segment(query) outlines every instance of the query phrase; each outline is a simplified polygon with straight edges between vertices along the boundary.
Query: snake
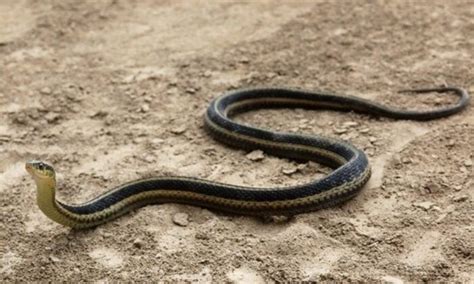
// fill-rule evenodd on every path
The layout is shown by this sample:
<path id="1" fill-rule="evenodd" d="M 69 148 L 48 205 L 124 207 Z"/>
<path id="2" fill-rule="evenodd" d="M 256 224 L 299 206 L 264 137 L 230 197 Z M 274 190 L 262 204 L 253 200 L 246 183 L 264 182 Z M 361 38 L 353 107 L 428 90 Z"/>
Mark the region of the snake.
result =
<path id="1" fill-rule="evenodd" d="M 428 110 L 409 110 L 391 107 L 369 100 L 354 96 L 335 94 L 322 91 L 306 91 L 297 89 L 277 88 L 264 88 L 242 89 L 230 91 L 212 100 L 204 116 L 205 129 L 215 140 L 232 147 L 248 151 L 260 150 L 269 155 L 299 161 L 312 161 L 330 167 L 331 171 L 325 176 L 306 183 L 289 186 L 259 187 L 232 185 L 193 177 L 175 176 L 162 176 L 138 179 L 115 187 L 84 203 L 74 205 L 66 204 L 56 198 L 57 183 L 55 169 L 49 164 L 40 160 L 31 160 L 26 163 L 26 170 L 32 176 L 37 188 L 37 204 L 40 210 L 53 221 L 74 229 L 92 228 L 110 221 L 131 211 L 150 204 L 171 203 L 186 204 L 234 214 L 257 216 L 289 216 L 339 205 L 357 195 L 370 178 L 371 170 L 367 155 L 349 142 L 341 139 L 317 135 L 272 131 L 237 122 L 234 118 L 237 114 L 264 108 L 287 108 L 320 109 L 359 113 L 377 117 L 406 120 L 430 120 L 444 117 L 457 113 L 466 107 L 470 99 L 468 92 L 464 89 L 452 86 L 400 90 L 401 93 L 453 93 L 459 98 L 453 104 Z"/>

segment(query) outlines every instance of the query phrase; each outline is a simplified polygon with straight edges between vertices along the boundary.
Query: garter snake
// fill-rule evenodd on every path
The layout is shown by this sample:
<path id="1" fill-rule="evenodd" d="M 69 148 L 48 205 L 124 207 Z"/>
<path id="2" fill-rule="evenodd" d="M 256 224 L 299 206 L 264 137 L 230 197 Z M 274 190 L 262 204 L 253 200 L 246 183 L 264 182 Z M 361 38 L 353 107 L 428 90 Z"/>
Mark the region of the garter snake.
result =
<path id="1" fill-rule="evenodd" d="M 347 200 L 357 194 L 370 177 L 370 169 L 367 157 L 363 152 L 347 142 L 317 135 L 308 135 L 274 132 L 239 123 L 231 119 L 235 114 L 255 109 L 266 108 L 285 108 L 328 109 L 344 111 L 351 111 L 396 119 L 427 120 L 443 117 L 456 113 L 465 108 L 469 101 L 469 95 L 464 89 L 453 87 L 441 87 L 437 88 L 415 89 L 401 91 L 415 93 L 440 92 L 453 92 L 460 98 L 452 106 L 426 111 L 400 110 L 357 97 L 336 95 L 322 92 L 310 92 L 298 90 L 271 88 L 238 90 L 227 93 L 213 100 L 209 106 L 205 115 L 205 125 L 209 134 L 217 140 L 228 145 L 247 150 L 259 149 L 274 156 L 307 161 L 311 160 L 331 167 L 335 170 L 323 178 L 301 185 L 272 188 L 260 188 L 231 185 L 189 177 L 159 177 L 137 180 L 124 184 L 110 190 L 90 201 L 79 205 L 68 205 L 56 199 L 56 181 L 54 169 L 43 161 L 27 161 L 26 168 L 33 178 L 37 187 L 37 202 L 40 209 L 51 219 L 61 224 L 75 228 L 84 228 L 93 227 L 113 219 L 131 210 L 148 204 L 169 202 L 182 203 L 246 215 L 277 215 L 292 214 L 311 211 L 337 204 Z"/>

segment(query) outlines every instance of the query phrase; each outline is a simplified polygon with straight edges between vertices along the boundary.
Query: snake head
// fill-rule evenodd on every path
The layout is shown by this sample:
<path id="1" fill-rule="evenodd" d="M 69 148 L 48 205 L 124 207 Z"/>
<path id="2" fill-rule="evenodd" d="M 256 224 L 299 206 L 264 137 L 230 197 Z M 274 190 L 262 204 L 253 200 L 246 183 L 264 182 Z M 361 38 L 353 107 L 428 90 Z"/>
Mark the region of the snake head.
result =
<path id="1" fill-rule="evenodd" d="M 26 163 L 25 167 L 28 173 L 37 181 L 51 180 L 55 180 L 55 172 L 52 166 L 42 161 L 35 160 L 31 160 Z"/>

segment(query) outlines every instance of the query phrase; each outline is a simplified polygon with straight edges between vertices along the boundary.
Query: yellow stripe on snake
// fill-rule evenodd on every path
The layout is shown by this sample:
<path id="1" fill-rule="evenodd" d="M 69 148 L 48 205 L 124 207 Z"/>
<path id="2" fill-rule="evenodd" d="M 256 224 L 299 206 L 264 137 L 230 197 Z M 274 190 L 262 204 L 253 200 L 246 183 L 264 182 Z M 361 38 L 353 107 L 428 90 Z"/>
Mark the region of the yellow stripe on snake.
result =
<path id="1" fill-rule="evenodd" d="M 266 88 L 262 89 L 249 89 L 230 92 L 212 101 L 205 115 L 205 125 L 208 132 L 217 140 L 230 146 L 248 150 L 260 149 L 269 154 L 285 158 L 307 161 L 314 161 L 331 167 L 335 170 L 323 178 L 297 186 L 260 188 L 239 186 L 188 177 L 159 177 L 132 181 L 112 189 L 86 203 L 77 205 L 68 205 L 56 199 L 56 175 L 53 167 L 44 162 L 35 160 L 26 163 L 26 168 L 33 178 L 37 187 L 37 202 L 39 207 L 50 219 L 66 226 L 79 229 L 93 227 L 116 218 L 134 209 L 150 204 L 169 202 L 189 204 L 244 215 L 285 215 L 311 211 L 330 206 L 346 201 L 357 194 L 370 177 L 370 168 L 366 154 L 348 142 L 317 135 L 309 135 L 275 132 L 237 123 L 230 117 L 245 111 L 263 108 L 288 108 L 329 109 L 343 111 L 353 111 L 374 116 L 383 116 L 395 119 L 428 120 L 448 116 L 458 112 L 467 106 L 469 99 L 468 93 L 463 89 L 455 87 L 432 88 L 408 90 L 403 92 L 421 93 L 436 92 L 452 92 L 460 98 L 455 104 L 448 107 L 426 111 L 412 111 L 390 108 L 371 101 L 355 97 L 330 94 L 322 92 L 311 92 L 289 89 Z"/>

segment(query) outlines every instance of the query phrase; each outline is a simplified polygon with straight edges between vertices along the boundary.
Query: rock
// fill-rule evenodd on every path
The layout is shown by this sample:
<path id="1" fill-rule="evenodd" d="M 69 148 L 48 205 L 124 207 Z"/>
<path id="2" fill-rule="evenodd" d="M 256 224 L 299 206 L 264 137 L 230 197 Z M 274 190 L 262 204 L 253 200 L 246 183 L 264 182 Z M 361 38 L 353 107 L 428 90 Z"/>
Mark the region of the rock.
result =
<path id="1" fill-rule="evenodd" d="M 210 238 L 208 234 L 206 233 L 201 232 L 198 232 L 195 234 L 195 238 L 201 240 L 208 240 Z"/>
<path id="2" fill-rule="evenodd" d="M 342 134 L 347 132 L 347 129 L 343 128 L 334 128 L 334 132 L 337 134 Z"/>
<path id="3" fill-rule="evenodd" d="M 332 33 L 333 35 L 338 36 L 346 34 L 349 31 L 343 28 L 338 28 L 332 31 Z"/>
<path id="4" fill-rule="evenodd" d="M 54 255 L 50 255 L 50 257 L 49 257 L 51 261 L 56 263 L 61 262 L 61 260 L 55 256 Z"/>
<path id="5" fill-rule="evenodd" d="M 423 202 L 415 203 L 413 205 L 416 207 L 420 208 L 427 211 L 428 210 L 432 208 L 432 207 L 436 205 L 432 202 L 427 201 Z"/>
<path id="6" fill-rule="evenodd" d="M 342 127 L 347 128 L 354 127 L 358 125 L 358 123 L 354 121 L 346 121 L 348 122 L 344 122 L 342 125 Z"/>
<path id="7" fill-rule="evenodd" d="M 384 283 L 395 284 L 402 284 L 405 282 L 400 278 L 388 275 L 381 277 L 381 281 L 382 279 Z"/>
<path id="8" fill-rule="evenodd" d="M 473 161 L 469 159 L 464 161 L 464 165 L 467 167 L 471 167 L 473 165 Z"/>
<path id="9" fill-rule="evenodd" d="M 140 109 L 141 112 L 145 113 L 149 111 L 150 109 L 149 105 L 147 104 L 143 104 Z"/>
<path id="10" fill-rule="evenodd" d="M 377 138 L 373 136 L 371 136 L 370 138 L 369 136 L 369 140 L 372 144 L 373 143 L 377 141 Z"/>
<path id="11" fill-rule="evenodd" d="M 156 161 L 154 156 L 148 155 L 147 154 L 144 158 L 144 161 L 148 163 L 154 163 Z"/>
<path id="12" fill-rule="evenodd" d="M 46 121 L 49 123 L 55 122 L 56 121 L 61 117 L 60 114 L 53 112 L 48 112 L 45 116 Z"/>
<path id="13" fill-rule="evenodd" d="M 11 137 L 8 135 L 0 135 L 0 142 L 7 142 L 11 140 Z"/>
<path id="14" fill-rule="evenodd" d="M 456 202 L 463 202 L 467 200 L 468 200 L 468 196 L 467 195 L 464 195 L 460 196 L 453 198 L 453 201 Z"/>
<path id="15" fill-rule="evenodd" d="M 164 141 L 163 139 L 159 138 L 155 138 L 151 140 L 151 143 L 153 147 L 157 147 L 161 145 Z"/>
<path id="16" fill-rule="evenodd" d="M 107 116 L 108 116 L 109 113 L 107 111 L 103 111 L 102 110 L 98 111 L 91 115 L 90 118 L 103 118 Z"/>
<path id="17" fill-rule="evenodd" d="M 370 132 L 370 128 L 364 128 L 359 130 L 360 133 L 365 133 L 363 134 Z"/>
<path id="18" fill-rule="evenodd" d="M 174 223 L 180 226 L 185 227 L 189 224 L 189 219 L 188 221 L 189 215 L 185 213 L 176 213 L 173 217 L 173 223 Z"/>
<path id="19" fill-rule="evenodd" d="M 264 154 L 262 150 L 254 150 L 246 155 L 247 158 L 252 161 L 259 161 L 264 159 L 265 158 Z"/>
<path id="20" fill-rule="evenodd" d="M 274 72 L 269 72 L 265 74 L 267 78 L 272 79 L 278 76 L 279 75 Z"/>
<path id="21" fill-rule="evenodd" d="M 246 64 L 250 62 L 249 58 L 248 58 L 244 56 L 244 58 L 243 56 L 240 60 L 240 62 Z"/>
<path id="22" fill-rule="evenodd" d="M 300 171 L 304 169 L 309 165 L 305 164 L 300 164 L 298 165 L 297 166 L 297 170 Z"/>
<path id="23" fill-rule="evenodd" d="M 437 183 L 431 182 L 433 181 L 428 181 L 424 188 L 428 193 L 437 193 L 442 191 L 441 185 Z"/>
<path id="24" fill-rule="evenodd" d="M 52 91 L 51 90 L 49 87 L 45 87 L 41 89 L 40 92 L 42 94 L 47 95 L 51 94 Z"/>
<path id="25" fill-rule="evenodd" d="M 141 248 L 143 247 L 144 243 L 140 238 L 136 238 L 133 242 L 133 246 L 136 248 Z"/>
<path id="26" fill-rule="evenodd" d="M 291 166 L 293 167 L 284 168 L 282 169 L 282 173 L 286 175 L 291 175 L 297 172 L 298 171 L 297 167 Z"/>
<path id="27" fill-rule="evenodd" d="M 207 146 L 204 150 L 204 153 L 207 155 L 211 156 L 215 155 L 216 151 L 216 149 L 214 147 L 210 146 L 208 148 Z"/>
<path id="28" fill-rule="evenodd" d="M 175 78 L 174 78 L 170 80 L 169 85 L 170 86 L 177 86 L 178 84 L 178 80 Z"/>
<path id="29" fill-rule="evenodd" d="M 402 163 L 407 164 L 411 163 L 411 160 L 409 158 L 405 157 L 404 156 L 401 160 Z"/>
<path id="30" fill-rule="evenodd" d="M 159 78 L 163 75 L 163 71 L 156 69 L 158 70 L 156 70 L 149 68 L 144 68 L 146 69 L 139 70 L 135 75 L 134 81 L 139 81 L 137 82 L 148 80 L 155 80 Z"/>
<path id="31" fill-rule="evenodd" d="M 308 125 L 309 120 L 307 119 L 301 119 L 299 122 L 298 128 L 299 127 L 301 129 L 306 128 Z"/>
<path id="32" fill-rule="evenodd" d="M 440 98 L 435 98 L 434 101 L 435 104 L 438 105 L 442 104 L 442 101 L 444 101 Z"/>
<path id="33" fill-rule="evenodd" d="M 183 134 L 186 130 L 186 126 L 182 125 L 177 127 L 176 127 L 172 129 L 171 130 L 172 133 L 175 134 L 180 135 L 178 134 Z"/>
<path id="34" fill-rule="evenodd" d="M 435 221 L 436 223 L 440 223 L 442 221 L 447 217 L 449 213 L 443 213 L 439 215 L 439 216 Z"/>
<path id="35" fill-rule="evenodd" d="M 196 93 L 196 89 L 191 87 L 187 88 L 186 91 L 185 89 L 186 93 L 192 94 Z"/>

